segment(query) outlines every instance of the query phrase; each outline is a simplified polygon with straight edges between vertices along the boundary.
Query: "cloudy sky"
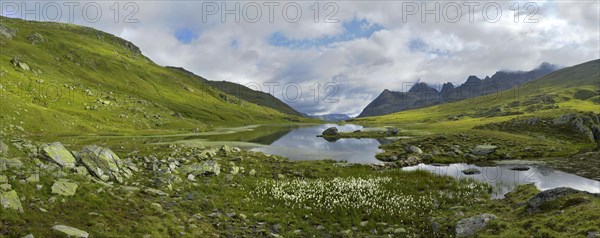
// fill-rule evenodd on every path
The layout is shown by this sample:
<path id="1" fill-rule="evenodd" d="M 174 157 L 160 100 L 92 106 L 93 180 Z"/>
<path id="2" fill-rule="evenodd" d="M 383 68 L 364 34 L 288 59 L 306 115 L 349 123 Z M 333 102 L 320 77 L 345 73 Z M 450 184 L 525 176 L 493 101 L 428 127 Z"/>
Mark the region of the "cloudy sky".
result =
<path id="1" fill-rule="evenodd" d="M 248 85 L 273 94 L 301 112 L 312 114 L 341 113 L 356 115 L 383 90 L 406 91 L 417 80 L 433 84 L 448 82 L 460 84 L 470 75 L 484 77 L 500 70 L 531 70 L 543 62 L 568 66 L 599 58 L 600 44 L 599 4 L 597 0 L 563 1 L 434 2 L 368 1 L 304 1 L 295 2 L 253 1 L 149 1 L 145 2 L 83 1 L 74 6 L 73 1 L 65 2 L 5 1 L 1 3 L 3 15 L 34 20 L 47 20 L 67 22 L 93 27 L 119 36 L 135 43 L 149 58 L 162 65 L 180 66 L 211 80 L 225 80 Z"/>

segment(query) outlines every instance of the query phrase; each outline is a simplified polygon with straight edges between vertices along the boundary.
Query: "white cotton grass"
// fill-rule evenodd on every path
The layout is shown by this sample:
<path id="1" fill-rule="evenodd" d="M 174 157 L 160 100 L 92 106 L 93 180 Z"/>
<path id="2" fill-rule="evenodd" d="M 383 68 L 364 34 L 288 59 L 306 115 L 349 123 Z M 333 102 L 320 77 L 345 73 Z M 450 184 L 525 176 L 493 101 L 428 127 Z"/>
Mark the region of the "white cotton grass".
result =
<path id="1" fill-rule="evenodd" d="M 334 178 L 329 180 L 323 179 L 304 179 L 300 178 L 283 180 L 265 180 L 259 183 L 257 188 L 251 193 L 259 197 L 259 201 L 269 200 L 290 209 L 298 209 L 309 210 L 319 213 L 360 214 L 365 215 L 400 216 L 420 216 L 430 214 L 436 209 L 453 205 L 457 203 L 461 205 L 469 205 L 474 202 L 476 197 L 489 190 L 488 186 L 472 181 L 457 181 L 451 190 L 439 190 L 434 188 L 429 191 L 414 191 L 410 190 L 403 192 L 411 184 L 400 184 L 389 176 L 373 176 L 364 178 L 358 177 Z M 404 185 L 405 189 L 397 189 Z"/>

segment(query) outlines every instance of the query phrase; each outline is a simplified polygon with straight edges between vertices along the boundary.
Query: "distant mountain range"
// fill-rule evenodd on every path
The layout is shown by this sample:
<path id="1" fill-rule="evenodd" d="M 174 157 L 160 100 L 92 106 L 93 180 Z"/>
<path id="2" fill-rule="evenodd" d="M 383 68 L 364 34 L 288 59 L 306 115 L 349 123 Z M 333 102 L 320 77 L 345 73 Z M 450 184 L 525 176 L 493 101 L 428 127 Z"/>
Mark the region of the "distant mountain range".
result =
<path id="1" fill-rule="evenodd" d="M 243 85 L 231 82 L 225 81 L 212 81 L 208 80 L 189 71 L 181 67 L 177 67 L 167 66 L 167 68 L 181 72 L 199 80 L 218 90 L 222 91 L 228 94 L 238 98 L 255 104 L 273 109 L 285 114 L 296 116 L 305 116 L 280 100 L 268 93 L 263 92 L 254 90 L 247 87 Z"/>
<path id="2" fill-rule="evenodd" d="M 553 72 L 561 68 L 559 66 L 547 63 L 542 63 L 539 67 L 530 71 L 498 71 L 491 77 L 485 77 L 483 80 L 475 76 L 469 76 L 464 84 L 456 87 L 451 83 L 445 83 L 442 87 L 440 91 L 425 83 L 416 83 L 410 88 L 408 92 L 397 92 L 386 89 L 372 102 L 366 107 L 358 117 L 364 117 L 384 115 L 406 110 L 425 107 L 494 93 L 510 89 L 518 85 L 524 84 Z"/>
<path id="3" fill-rule="evenodd" d="M 347 120 L 352 118 L 345 114 L 332 114 L 316 115 L 312 115 L 304 114 L 305 117 L 314 118 L 319 119 L 324 121 L 333 122 L 334 122 L 342 121 Z"/>

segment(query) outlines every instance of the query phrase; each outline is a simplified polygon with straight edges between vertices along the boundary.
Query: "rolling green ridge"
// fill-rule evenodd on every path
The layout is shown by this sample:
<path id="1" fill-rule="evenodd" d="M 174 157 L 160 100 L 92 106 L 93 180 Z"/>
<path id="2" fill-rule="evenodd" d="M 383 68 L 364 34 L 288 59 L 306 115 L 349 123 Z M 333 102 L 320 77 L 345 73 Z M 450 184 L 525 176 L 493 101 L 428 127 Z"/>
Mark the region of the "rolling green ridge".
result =
<path id="1" fill-rule="evenodd" d="M 228 125 L 241 125 L 265 123 L 279 123 L 305 120 L 294 115 L 290 115 L 243 100 L 211 87 L 193 75 L 157 65 L 142 54 L 138 48 L 131 43 L 109 34 L 89 28 L 69 24 L 26 21 L 1 17 L 0 21 L 2 32 L 0 36 L 0 81 L 1 87 L 0 108 L 4 134 L 21 133 L 36 134 L 56 134 L 95 133 L 108 134 L 115 133 L 166 132 L 178 130 L 205 130 L 212 127 Z"/>
<path id="2" fill-rule="evenodd" d="M 246 101 L 259 105 L 270 108 L 285 114 L 297 116 L 301 117 L 302 114 L 280 100 L 270 94 L 259 91 L 254 90 L 242 85 L 230 82 L 224 81 L 208 81 L 208 85 L 210 85 L 217 89 L 240 98 Z"/>

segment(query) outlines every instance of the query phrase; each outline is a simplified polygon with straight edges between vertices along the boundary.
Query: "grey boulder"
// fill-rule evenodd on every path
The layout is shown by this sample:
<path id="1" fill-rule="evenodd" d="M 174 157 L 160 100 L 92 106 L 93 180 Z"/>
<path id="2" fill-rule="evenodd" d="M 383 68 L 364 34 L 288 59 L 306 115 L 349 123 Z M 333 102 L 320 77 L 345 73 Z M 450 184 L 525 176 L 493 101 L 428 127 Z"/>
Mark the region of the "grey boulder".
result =
<path id="1" fill-rule="evenodd" d="M 50 144 L 42 146 L 41 150 L 41 154 L 42 158 L 46 159 L 55 163 L 62 167 L 73 168 L 75 167 L 77 162 L 75 158 L 70 151 L 65 148 L 60 142 L 55 142 Z"/>
<path id="2" fill-rule="evenodd" d="M 455 231 L 457 237 L 464 237 L 471 236 L 475 234 L 479 231 L 484 229 L 490 221 L 495 220 L 497 217 L 491 214 L 480 214 L 472 217 L 459 220 L 456 226 Z"/>

